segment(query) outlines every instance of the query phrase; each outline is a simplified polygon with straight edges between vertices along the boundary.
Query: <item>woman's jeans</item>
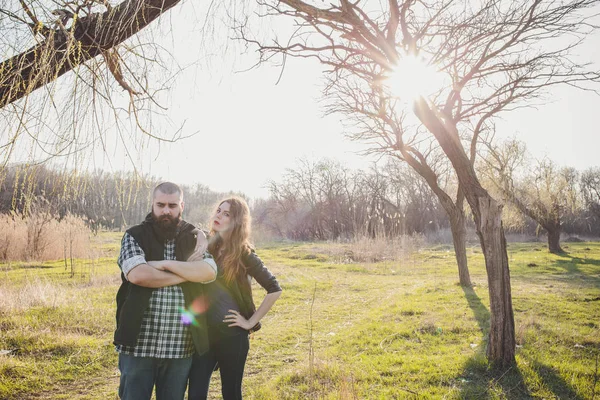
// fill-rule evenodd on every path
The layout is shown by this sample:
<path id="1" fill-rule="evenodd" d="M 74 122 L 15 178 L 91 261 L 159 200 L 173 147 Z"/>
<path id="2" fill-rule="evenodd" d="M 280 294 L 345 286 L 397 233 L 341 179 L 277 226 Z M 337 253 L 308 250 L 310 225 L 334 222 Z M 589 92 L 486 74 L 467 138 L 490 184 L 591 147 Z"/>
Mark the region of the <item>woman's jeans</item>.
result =
<path id="1" fill-rule="evenodd" d="M 119 353 L 119 368 L 121 372 L 119 391 L 120 400 L 150 400 L 154 386 L 156 385 L 156 400 L 183 400 L 188 376 L 192 362 L 192 357 L 173 359 L 165 359 L 145 357 L 135 357 L 130 355 Z"/>
<path id="2" fill-rule="evenodd" d="M 223 400 L 238 400 L 242 399 L 242 381 L 245 364 L 249 348 L 249 339 L 248 334 L 244 332 L 233 336 L 222 335 L 217 332 L 211 332 L 210 337 L 210 350 L 206 353 L 200 356 L 194 355 L 189 377 L 188 400 L 202 400 L 207 399 L 211 375 L 217 366 L 220 372 L 222 387 L 222 392 Z"/>

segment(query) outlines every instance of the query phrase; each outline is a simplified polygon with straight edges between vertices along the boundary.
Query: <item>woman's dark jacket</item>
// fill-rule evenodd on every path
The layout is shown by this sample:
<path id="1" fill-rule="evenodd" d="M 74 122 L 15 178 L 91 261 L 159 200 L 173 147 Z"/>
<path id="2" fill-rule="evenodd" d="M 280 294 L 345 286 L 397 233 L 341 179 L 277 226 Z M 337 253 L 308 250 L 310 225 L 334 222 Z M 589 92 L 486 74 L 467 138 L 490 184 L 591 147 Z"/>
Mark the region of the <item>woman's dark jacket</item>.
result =
<path id="1" fill-rule="evenodd" d="M 246 273 L 246 277 L 241 279 L 234 280 L 227 285 L 234 299 L 240 308 L 240 312 L 246 319 L 250 319 L 256 310 L 252 295 L 250 281 L 250 277 L 254 278 L 268 293 L 278 292 L 282 290 L 277 280 L 265 266 L 261 259 L 256 254 L 253 249 L 249 254 L 243 256 L 242 261 L 245 267 Z M 260 321 L 248 332 L 258 331 L 261 327 Z"/>

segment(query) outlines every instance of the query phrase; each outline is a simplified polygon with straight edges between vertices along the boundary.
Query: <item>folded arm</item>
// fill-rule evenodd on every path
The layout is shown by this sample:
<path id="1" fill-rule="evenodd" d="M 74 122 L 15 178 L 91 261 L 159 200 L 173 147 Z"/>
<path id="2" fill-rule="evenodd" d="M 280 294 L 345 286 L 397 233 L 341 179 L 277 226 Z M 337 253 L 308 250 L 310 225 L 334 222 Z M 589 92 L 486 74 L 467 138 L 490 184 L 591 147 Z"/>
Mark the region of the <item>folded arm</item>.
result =
<path id="1" fill-rule="evenodd" d="M 152 267 L 147 264 L 140 264 L 131 269 L 126 278 L 132 283 L 141 286 L 151 288 L 159 288 L 179 284 L 186 281 L 186 279 L 176 274 L 166 271 L 162 271 Z"/>
<path id="2" fill-rule="evenodd" d="M 187 261 L 166 260 L 158 261 L 152 261 L 147 264 L 156 269 L 174 274 L 182 278 L 187 281 L 206 283 L 212 282 L 216 279 L 217 267 L 211 255 L 206 252 L 208 242 L 205 235 L 202 231 L 197 230 L 197 242 L 193 253 L 188 257 Z"/>
<path id="3" fill-rule="evenodd" d="M 186 281 L 208 283 L 215 280 L 217 268 L 213 258 L 203 258 L 205 259 L 193 261 L 181 261 L 171 260 L 153 261 L 147 262 L 150 266 L 162 272 L 171 273 L 176 275 Z"/>
<path id="4" fill-rule="evenodd" d="M 153 288 L 157 288 L 175 285 L 186 281 L 181 277 L 172 273 L 155 269 L 148 265 L 143 251 L 135 239 L 129 233 L 125 233 L 122 240 L 120 253 L 118 261 L 118 265 L 128 281 L 139 286 Z"/>

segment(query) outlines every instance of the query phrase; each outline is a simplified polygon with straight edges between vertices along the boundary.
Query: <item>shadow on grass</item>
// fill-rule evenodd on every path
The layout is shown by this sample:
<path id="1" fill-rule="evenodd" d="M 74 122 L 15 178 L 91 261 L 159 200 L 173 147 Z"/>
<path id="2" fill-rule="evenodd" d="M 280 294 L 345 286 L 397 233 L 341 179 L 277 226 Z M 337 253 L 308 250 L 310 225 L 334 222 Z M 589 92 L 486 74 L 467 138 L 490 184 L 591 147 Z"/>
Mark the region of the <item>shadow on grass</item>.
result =
<path id="1" fill-rule="evenodd" d="M 487 399 L 491 398 L 522 399 L 532 399 L 538 397 L 531 394 L 520 368 L 517 364 L 504 371 L 490 368 L 486 357 L 487 334 L 489 330 L 490 313 L 472 288 L 468 287 L 462 287 L 469 305 L 473 312 L 483 335 L 482 344 L 464 366 L 464 370 L 459 377 L 461 383 L 459 398 L 464 399 Z M 527 363 L 538 376 L 542 384 L 558 399 L 566 399 L 581 400 L 585 399 L 554 369 L 533 359 L 526 359 Z"/>
<path id="2" fill-rule="evenodd" d="M 19 269 L 49 269 L 56 268 L 55 266 L 45 265 L 23 265 L 18 268 Z"/>
<path id="3" fill-rule="evenodd" d="M 600 259 L 575 257 L 567 253 L 559 254 L 560 258 L 561 257 L 567 258 L 569 260 L 557 260 L 558 265 L 571 265 L 566 271 L 573 272 L 580 272 L 577 264 L 584 264 L 589 265 L 600 266 Z"/>
<path id="4" fill-rule="evenodd" d="M 527 282 L 539 282 L 555 280 L 557 278 L 551 273 L 558 273 L 562 276 L 567 279 L 569 283 L 600 288 L 600 277 L 594 275 L 595 268 L 588 268 L 588 271 L 580 270 L 582 265 L 587 266 L 600 267 L 600 259 L 576 257 L 566 253 L 561 253 L 558 259 L 549 260 L 547 266 L 551 269 L 542 269 L 543 273 L 535 276 L 516 274 L 515 279 Z M 531 267 L 536 267 L 539 265 L 527 265 Z M 543 275 L 548 272 L 547 276 Z"/>
<path id="5" fill-rule="evenodd" d="M 584 282 L 589 285 L 590 284 L 596 287 L 600 287 L 600 278 L 593 276 L 588 273 L 581 271 L 580 266 L 581 264 L 587 265 L 600 266 L 600 260 L 596 259 L 588 258 L 574 257 L 567 254 L 560 256 L 568 259 L 560 259 L 556 260 L 555 265 L 568 273 L 574 281 Z"/>
<path id="6" fill-rule="evenodd" d="M 528 399 L 532 397 L 526 385 L 522 374 L 517 366 L 512 367 L 506 371 L 502 371 L 490 369 L 486 357 L 486 347 L 490 321 L 490 312 L 472 288 L 468 287 L 462 287 L 469 306 L 473 312 L 482 333 L 482 344 L 474 355 L 466 364 L 460 379 L 461 382 L 460 399 L 485 399 L 489 398 Z"/>
<path id="7" fill-rule="evenodd" d="M 465 366 L 459 398 L 464 399 L 473 399 L 473 400 L 497 398 L 508 399 L 531 399 L 535 398 L 530 392 L 525 382 L 525 380 L 518 366 L 514 366 L 505 371 L 489 369 L 482 348 L 480 352 L 467 362 Z"/>
<path id="8" fill-rule="evenodd" d="M 541 363 L 535 360 L 528 360 L 533 369 L 537 374 L 540 379 L 548 389 L 550 391 L 559 399 L 584 400 L 583 396 L 577 393 L 575 389 L 568 383 L 565 380 L 557 371 L 550 366 Z"/>
<path id="9" fill-rule="evenodd" d="M 489 330 L 490 317 L 490 313 L 486 306 L 481 302 L 481 300 L 475 292 L 472 287 L 467 287 L 463 286 L 462 288 L 463 290 L 469 306 L 473 312 L 474 316 L 477 321 L 481 331 L 486 336 Z"/>

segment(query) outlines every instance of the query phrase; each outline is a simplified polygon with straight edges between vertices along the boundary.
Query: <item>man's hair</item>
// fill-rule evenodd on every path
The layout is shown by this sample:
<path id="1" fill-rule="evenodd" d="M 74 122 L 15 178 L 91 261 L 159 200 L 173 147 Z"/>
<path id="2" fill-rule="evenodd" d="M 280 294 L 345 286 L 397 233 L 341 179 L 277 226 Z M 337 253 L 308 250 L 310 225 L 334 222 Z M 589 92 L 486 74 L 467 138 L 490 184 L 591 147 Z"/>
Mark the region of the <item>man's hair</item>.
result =
<path id="1" fill-rule="evenodd" d="M 156 192 L 159 191 L 165 194 L 172 194 L 179 193 L 181 198 L 183 199 L 183 190 L 177 184 L 170 182 L 162 182 L 157 185 L 154 189 L 153 194 L 153 199 L 156 195 Z"/>

